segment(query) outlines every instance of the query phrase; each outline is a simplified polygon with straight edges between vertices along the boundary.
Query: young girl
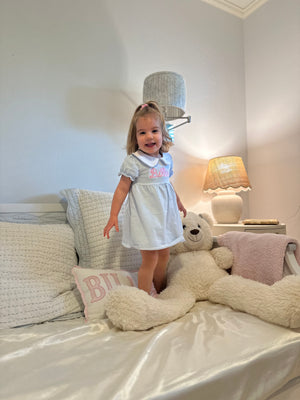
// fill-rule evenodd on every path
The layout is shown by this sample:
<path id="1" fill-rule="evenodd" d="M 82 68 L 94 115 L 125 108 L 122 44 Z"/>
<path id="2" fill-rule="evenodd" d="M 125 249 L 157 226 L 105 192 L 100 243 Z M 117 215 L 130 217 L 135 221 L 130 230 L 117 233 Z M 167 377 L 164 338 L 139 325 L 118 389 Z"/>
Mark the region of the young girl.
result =
<path id="1" fill-rule="evenodd" d="M 138 248 L 142 256 L 142 262 L 138 274 L 138 288 L 150 293 L 152 281 L 158 293 L 163 289 L 165 284 L 166 268 L 169 257 L 169 247 L 184 240 L 182 232 L 182 225 L 178 209 L 186 216 L 186 210 L 168 179 L 173 173 L 173 165 L 172 158 L 168 151 L 172 143 L 171 139 L 166 129 L 164 117 L 155 102 L 149 101 L 136 109 L 132 118 L 127 139 L 127 155 L 120 169 L 121 178 L 113 197 L 109 221 L 104 229 L 104 236 L 109 237 L 109 232 L 113 225 L 118 233 L 118 214 L 128 193 L 124 216 L 122 244 L 126 247 Z"/>

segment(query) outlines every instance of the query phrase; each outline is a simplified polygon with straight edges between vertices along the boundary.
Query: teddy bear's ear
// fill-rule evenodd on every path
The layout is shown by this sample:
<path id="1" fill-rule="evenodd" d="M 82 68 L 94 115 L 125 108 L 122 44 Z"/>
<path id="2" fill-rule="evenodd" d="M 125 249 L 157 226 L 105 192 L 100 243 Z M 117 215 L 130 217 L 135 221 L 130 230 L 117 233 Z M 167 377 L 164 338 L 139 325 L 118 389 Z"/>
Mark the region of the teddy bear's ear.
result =
<path id="1" fill-rule="evenodd" d="M 209 225 L 211 228 L 213 225 L 213 220 L 209 214 L 205 213 L 201 213 L 200 215 L 199 213 L 199 217 L 200 217 L 206 221 Z"/>

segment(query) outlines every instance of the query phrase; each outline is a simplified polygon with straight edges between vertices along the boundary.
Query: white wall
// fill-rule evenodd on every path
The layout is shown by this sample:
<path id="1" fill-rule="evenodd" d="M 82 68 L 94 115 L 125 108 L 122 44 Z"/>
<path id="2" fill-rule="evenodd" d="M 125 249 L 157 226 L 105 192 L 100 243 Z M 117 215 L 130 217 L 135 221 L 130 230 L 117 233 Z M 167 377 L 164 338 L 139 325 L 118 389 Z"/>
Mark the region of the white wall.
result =
<path id="1" fill-rule="evenodd" d="M 246 88 L 248 151 L 248 172 L 253 188 L 249 196 L 249 215 L 253 218 L 276 218 L 287 224 L 287 231 L 289 235 L 300 240 L 300 50 L 300 0 L 271 0 L 247 18 L 244 24 Z"/>
<path id="2" fill-rule="evenodd" d="M 125 154 L 124 148 L 129 122 L 134 109 L 142 100 L 143 79 L 149 74 L 161 70 L 170 70 L 183 74 L 187 86 L 187 113 L 192 116 L 192 123 L 176 130 L 175 146 L 172 150 L 175 163 L 175 185 L 187 207 L 199 211 L 210 210 L 210 197 L 201 192 L 207 160 L 214 156 L 230 154 L 241 155 L 246 162 L 246 141 L 243 36 L 243 21 L 198 0 L 151 0 L 53 0 L 49 1 L 31 0 L 0 0 L 0 16 L 1 42 L 0 46 L 1 80 L 0 102 L 1 118 L 0 132 L 1 148 L 0 202 L 36 202 L 59 201 L 59 190 L 69 187 L 77 187 L 95 190 L 113 191 L 118 181 L 117 172 Z"/>
<path id="3" fill-rule="evenodd" d="M 112 152 L 116 160 L 122 158 L 122 147 L 124 143 L 124 128 L 127 124 L 131 106 L 121 92 L 126 76 L 126 62 L 122 44 L 104 3 L 100 1 L 53 0 L 49 1 L 31 0 L 2 0 L 0 14 L 1 35 L 2 39 L 0 52 L 1 72 L 1 202 L 45 201 L 57 199 L 58 191 L 65 187 L 82 187 L 112 190 L 111 177 L 117 174 L 117 165 L 112 159 Z"/>

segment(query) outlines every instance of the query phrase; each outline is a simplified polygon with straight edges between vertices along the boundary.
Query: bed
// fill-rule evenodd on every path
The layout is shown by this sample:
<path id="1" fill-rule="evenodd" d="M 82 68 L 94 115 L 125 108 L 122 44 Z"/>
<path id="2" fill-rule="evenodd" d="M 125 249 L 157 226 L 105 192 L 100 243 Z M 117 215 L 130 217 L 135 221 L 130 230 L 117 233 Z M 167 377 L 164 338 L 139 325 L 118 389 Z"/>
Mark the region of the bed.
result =
<path id="1" fill-rule="evenodd" d="M 232 310 L 228 307 L 206 301 L 197 303 L 189 313 L 174 322 L 141 332 L 132 331 L 124 332 L 114 327 L 101 311 L 106 293 L 117 281 L 129 276 L 128 284 L 134 284 L 134 275 L 140 261 L 139 254 L 120 245 L 120 235 L 113 233 L 110 240 L 104 239 L 101 232 L 108 215 L 112 194 L 75 189 L 69 189 L 62 192 L 61 204 L 19 205 L 0 205 L 1 246 L 0 251 L 1 268 L 0 369 L 0 400 L 48 399 L 93 400 L 127 399 L 131 400 L 154 399 L 240 400 L 253 399 L 295 400 L 300 398 L 300 329 L 288 329 L 265 322 L 253 316 Z M 105 293 L 97 303 L 97 318 L 92 308 L 95 304 L 85 304 L 79 289 L 79 278 L 74 271 L 74 264 L 86 278 L 91 272 L 103 278 L 101 286 Z M 293 264 L 292 249 L 286 259 Z"/>

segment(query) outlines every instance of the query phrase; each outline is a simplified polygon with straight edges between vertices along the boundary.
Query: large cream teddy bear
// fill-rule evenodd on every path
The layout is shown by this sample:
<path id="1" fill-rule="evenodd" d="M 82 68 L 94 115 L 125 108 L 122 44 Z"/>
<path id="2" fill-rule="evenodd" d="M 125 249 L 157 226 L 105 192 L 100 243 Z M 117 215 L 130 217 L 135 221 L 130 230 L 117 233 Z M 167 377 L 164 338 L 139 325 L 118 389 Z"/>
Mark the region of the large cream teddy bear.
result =
<path id="1" fill-rule="evenodd" d="M 108 297 L 106 304 L 106 314 L 114 325 L 124 330 L 145 330 L 158 325 L 172 321 L 184 315 L 192 308 L 196 301 L 208 299 L 208 290 L 215 281 L 227 275 L 226 269 L 230 268 L 232 264 L 232 254 L 229 249 L 222 247 L 211 250 L 213 244 L 213 240 L 210 227 L 212 222 L 208 215 L 198 215 L 189 212 L 183 221 L 184 234 L 185 242 L 175 245 L 171 250 L 171 255 L 168 267 L 168 277 L 167 288 L 156 298 L 150 296 L 145 292 L 134 287 L 121 286 L 111 292 Z"/>
<path id="2" fill-rule="evenodd" d="M 134 287 L 121 286 L 111 292 L 108 297 L 106 305 L 106 313 L 108 317 L 115 326 L 124 330 L 145 330 L 174 320 L 184 315 L 192 308 L 196 301 L 206 300 L 227 305 L 235 309 L 249 313 L 269 322 L 289 327 L 300 327 L 300 276 L 288 276 L 270 286 L 237 276 L 231 276 L 225 271 L 232 266 L 233 256 L 230 250 L 225 247 L 219 247 L 212 249 L 213 241 L 211 230 L 212 222 L 210 215 L 188 212 L 186 217 L 182 219 L 185 241 L 174 246 L 171 250 L 167 276 L 168 280 L 166 289 L 155 298 L 150 296 L 145 292 Z"/>

